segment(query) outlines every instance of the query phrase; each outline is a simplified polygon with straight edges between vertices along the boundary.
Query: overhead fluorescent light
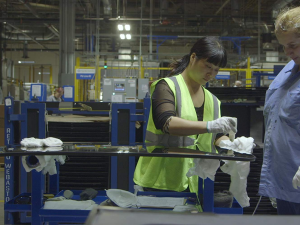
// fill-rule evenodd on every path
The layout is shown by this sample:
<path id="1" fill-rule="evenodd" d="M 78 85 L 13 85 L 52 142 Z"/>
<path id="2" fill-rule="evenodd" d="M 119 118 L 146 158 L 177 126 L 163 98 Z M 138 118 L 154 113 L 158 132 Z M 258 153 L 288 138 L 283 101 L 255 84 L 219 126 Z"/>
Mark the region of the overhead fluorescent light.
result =
<path id="1" fill-rule="evenodd" d="M 51 73 L 49 72 L 43 72 L 43 74 L 44 75 L 49 75 Z M 42 74 L 41 72 L 40 72 L 37 73 L 40 75 Z"/>
<path id="2" fill-rule="evenodd" d="M 120 38 L 123 39 L 125 39 L 125 34 L 120 34 Z"/>
<path id="3" fill-rule="evenodd" d="M 126 34 L 126 39 L 131 39 L 131 34 Z"/>
<path id="4" fill-rule="evenodd" d="M 129 24 L 125 24 L 125 30 L 128 31 L 130 30 L 130 25 Z"/>
<path id="5" fill-rule="evenodd" d="M 34 61 L 18 61 L 19 64 L 34 64 L 36 62 Z"/>
<path id="6" fill-rule="evenodd" d="M 118 29 L 119 31 L 123 31 L 124 29 L 123 25 L 122 24 L 118 24 Z M 126 26 L 125 27 L 126 29 Z"/>

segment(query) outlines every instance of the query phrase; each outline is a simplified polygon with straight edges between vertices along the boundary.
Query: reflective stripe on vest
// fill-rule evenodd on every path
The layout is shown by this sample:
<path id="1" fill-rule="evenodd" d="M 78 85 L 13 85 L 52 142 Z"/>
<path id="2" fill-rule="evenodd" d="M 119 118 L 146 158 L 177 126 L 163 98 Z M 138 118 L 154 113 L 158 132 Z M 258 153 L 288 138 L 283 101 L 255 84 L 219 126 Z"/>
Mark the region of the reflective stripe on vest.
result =
<path id="1" fill-rule="evenodd" d="M 215 95 L 211 94 L 213 98 L 214 108 L 214 120 L 218 119 L 219 117 L 219 108 L 218 101 Z M 216 133 L 213 133 L 212 136 L 211 143 L 212 153 L 216 153 L 216 149 L 214 143 L 216 137 Z"/>

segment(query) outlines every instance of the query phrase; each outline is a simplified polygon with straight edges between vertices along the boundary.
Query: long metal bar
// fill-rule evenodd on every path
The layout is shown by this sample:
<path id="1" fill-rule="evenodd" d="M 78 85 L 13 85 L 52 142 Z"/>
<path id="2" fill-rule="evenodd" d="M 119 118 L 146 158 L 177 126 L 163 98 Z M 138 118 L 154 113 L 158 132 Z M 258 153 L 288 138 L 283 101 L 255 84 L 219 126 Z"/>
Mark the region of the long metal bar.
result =
<path id="1" fill-rule="evenodd" d="M 261 55 L 260 54 L 261 42 L 260 44 L 261 40 L 260 41 L 261 33 L 261 29 L 260 27 L 262 26 L 258 26 L 258 56 L 257 54 L 258 58 L 258 62 L 260 62 Z M 262 23 L 261 22 L 261 0 L 258 0 L 258 24 Z"/>
<path id="2" fill-rule="evenodd" d="M 42 44 L 35 40 L 35 39 L 24 32 L 19 28 L 9 23 L 6 24 L 15 29 L 16 29 L 16 30 L 24 35 L 29 38 L 34 42 L 42 47 L 46 49 L 49 49 L 44 45 Z"/>
<path id="3" fill-rule="evenodd" d="M 142 53 L 142 25 L 143 9 L 143 1 L 144 1 L 146 0 L 141 0 L 141 13 L 140 28 L 140 36 L 139 51 L 139 77 L 142 78 L 141 68 L 142 66 L 142 57 L 141 59 L 142 55 L 141 57 Z"/>
<path id="4" fill-rule="evenodd" d="M 152 40 L 153 42 L 152 35 L 152 22 L 153 6 L 153 0 L 150 0 L 150 26 L 149 41 L 149 55 L 150 53 L 149 57 L 151 61 L 153 59 L 152 54 L 153 50 L 152 52 Z"/>

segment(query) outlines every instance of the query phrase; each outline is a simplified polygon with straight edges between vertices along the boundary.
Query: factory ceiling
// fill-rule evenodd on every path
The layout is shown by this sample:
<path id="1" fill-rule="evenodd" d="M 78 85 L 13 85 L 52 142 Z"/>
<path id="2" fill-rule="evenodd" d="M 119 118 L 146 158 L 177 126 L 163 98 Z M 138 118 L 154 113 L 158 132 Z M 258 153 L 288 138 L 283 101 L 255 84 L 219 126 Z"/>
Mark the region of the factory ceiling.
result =
<path id="1" fill-rule="evenodd" d="M 259 44 L 262 50 L 280 50 L 273 33 L 274 25 L 274 16 L 281 9 L 287 6 L 299 5 L 299 0 L 283 0 L 279 1 L 273 0 L 157 0 L 71 0 L 75 5 L 75 35 L 74 39 L 76 51 L 87 51 L 86 40 L 91 40 L 90 37 L 99 38 L 99 51 L 110 52 L 117 51 L 125 42 L 120 40 L 117 25 L 120 22 L 130 23 L 132 39 L 127 41 L 127 45 L 136 50 L 141 46 L 149 46 L 149 38 L 152 34 L 154 52 L 157 42 L 169 47 L 186 45 L 194 43 L 197 38 L 203 36 L 218 36 L 229 39 L 228 47 L 234 49 L 235 41 L 230 41 L 232 37 L 250 37 L 241 41 L 241 53 L 256 52 Z M 2 45 L 6 50 L 21 49 L 26 45 L 29 51 L 39 50 L 58 51 L 59 47 L 60 27 L 60 5 L 62 1 L 56 0 L 0 0 L 1 19 L 2 25 L 1 29 Z"/>

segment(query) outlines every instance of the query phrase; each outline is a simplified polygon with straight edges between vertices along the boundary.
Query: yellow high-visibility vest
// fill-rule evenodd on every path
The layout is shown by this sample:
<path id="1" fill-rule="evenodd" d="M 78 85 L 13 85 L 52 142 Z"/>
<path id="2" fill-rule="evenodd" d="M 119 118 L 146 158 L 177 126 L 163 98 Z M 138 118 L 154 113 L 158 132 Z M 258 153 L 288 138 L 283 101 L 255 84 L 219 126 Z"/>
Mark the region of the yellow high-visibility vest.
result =
<path id="1" fill-rule="evenodd" d="M 191 192 L 198 192 L 198 176 L 193 176 L 189 178 L 185 175 L 193 165 L 193 159 L 189 158 L 161 157 L 140 157 L 135 170 L 134 177 L 134 182 L 140 186 L 164 190 L 183 191 L 189 186 Z M 168 147 L 183 147 L 196 149 L 195 145 L 197 145 L 201 151 L 214 152 L 216 151 L 214 146 L 215 134 L 208 133 L 196 135 L 184 136 L 174 136 L 164 133 L 155 127 L 152 112 L 152 105 L 151 105 L 147 127 L 146 140 L 147 150 L 150 152 L 157 147 L 161 146 Z M 191 121 L 198 121 L 197 116 L 193 102 L 183 77 L 180 74 L 176 76 L 168 78 L 163 78 L 168 84 L 175 97 L 176 116 Z M 220 101 L 207 90 L 203 87 L 205 95 L 203 121 L 211 121 L 220 117 Z M 152 94 L 158 81 L 155 81 L 150 88 L 150 93 Z"/>

